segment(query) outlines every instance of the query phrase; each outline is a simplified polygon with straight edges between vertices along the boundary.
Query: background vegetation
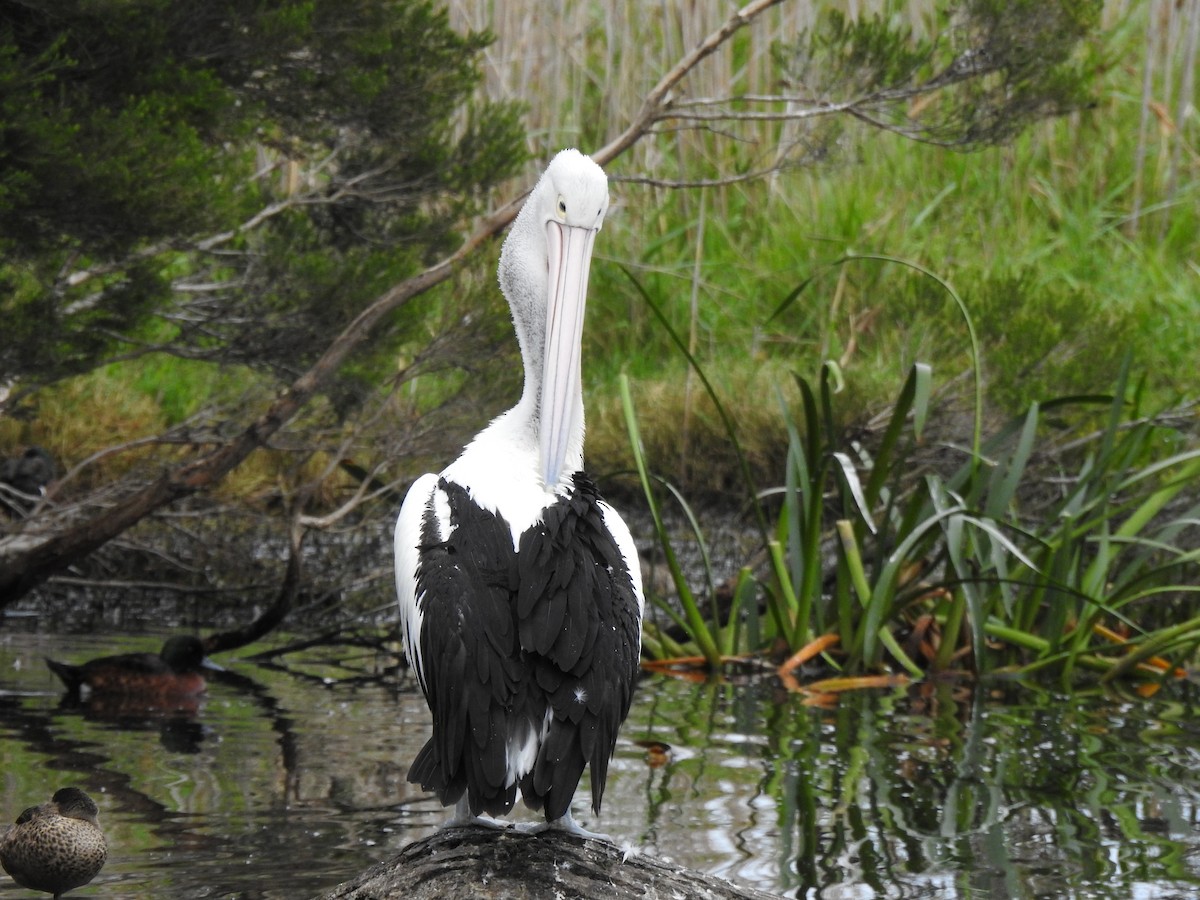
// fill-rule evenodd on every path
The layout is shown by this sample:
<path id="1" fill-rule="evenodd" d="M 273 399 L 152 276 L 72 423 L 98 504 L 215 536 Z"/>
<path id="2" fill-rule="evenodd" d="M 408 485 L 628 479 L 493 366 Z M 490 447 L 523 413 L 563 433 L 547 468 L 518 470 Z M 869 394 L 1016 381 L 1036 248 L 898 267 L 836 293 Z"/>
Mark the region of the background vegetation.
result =
<path id="1" fill-rule="evenodd" d="M 835 266 L 844 256 L 880 254 L 918 262 L 955 286 L 970 309 L 979 333 L 991 416 L 1008 417 L 1035 399 L 1111 388 L 1125 349 L 1151 380 L 1151 391 L 1164 406 L 1192 394 L 1197 347 L 1195 121 L 1184 58 L 1188 29 L 1165 6 L 1106 4 L 1100 29 L 1078 49 L 1076 58 L 1094 75 L 1088 108 L 1032 126 L 1009 144 L 971 148 L 918 145 L 901 135 L 843 123 L 812 125 L 794 139 L 797 167 L 770 178 L 689 193 L 631 181 L 618 185 L 623 204 L 601 249 L 635 273 L 727 397 L 769 397 L 793 370 L 813 376 L 826 358 L 839 362 L 852 398 L 843 405 L 853 419 L 888 402 L 915 360 L 933 364 L 939 385 L 957 391 L 971 362 L 966 331 L 957 309 L 935 283 L 906 268 L 879 262 Z M 590 458 L 609 450 L 625 465 L 615 378 L 620 370 L 629 374 L 651 460 L 690 487 L 719 489 L 729 481 L 728 441 L 681 357 L 618 270 L 598 266 L 596 296 L 620 296 L 626 303 L 595 303 L 589 337 L 596 398 L 590 402 Z M 720 166 L 747 144 L 705 131 L 666 137 L 676 146 L 657 149 L 694 180 L 754 168 L 744 161 Z M 748 454 L 777 479 L 786 440 L 772 402 L 737 409 Z M 747 58 L 694 89 L 698 96 L 719 96 L 724 82 L 752 94 L 771 91 L 771 75 Z M 654 169 L 648 146 L 614 167 L 618 179 Z M 780 34 L 818 11 L 799 3 L 778 9 Z M 913 29 L 936 27 L 930 9 L 906 3 L 902 20 Z M 787 295 L 811 278 L 804 300 L 773 316 Z M 1152 66 L 1153 89 L 1142 92 L 1148 55 L 1181 67 Z M 658 430 L 658 416 L 685 429 Z M 752 147 L 778 147 L 761 135 Z"/>
<path id="2" fill-rule="evenodd" d="M 855 4 L 852 17 L 833 4 L 781 3 L 695 70 L 680 97 L 685 113 L 608 167 L 618 203 L 598 247 L 587 336 L 589 466 L 602 475 L 634 471 L 620 382 L 627 377 L 647 467 L 687 496 L 741 505 L 757 489 L 783 485 L 796 463 L 796 442 L 820 430 L 830 451 L 877 450 L 895 405 L 925 408 L 926 426 L 908 437 L 945 462 L 940 471 L 950 484 L 979 419 L 989 435 L 1040 400 L 1036 431 L 1038 478 L 1080 468 L 1057 451 L 1082 433 L 1124 435 L 1125 423 L 1170 408 L 1179 412 L 1120 468 L 1139 472 L 1164 445 L 1183 453 L 1193 432 L 1199 271 L 1195 89 L 1195 3 L 964 3 L 948 13 L 935 3 Z M 388 532 L 397 494 L 416 473 L 445 462 L 467 433 L 514 397 L 519 376 L 494 281 L 494 254 L 482 254 L 447 288 L 407 306 L 372 352 L 356 358 L 334 390 L 220 490 L 245 517 L 237 528 L 197 518 L 174 561 L 216 590 L 244 596 L 270 583 L 271 569 L 213 570 L 222 543 L 262 545 L 280 530 L 248 513 L 298 508 L 328 531 L 347 530 L 310 589 L 314 598 L 363 594 L 386 604 L 390 578 L 378 542 L 361 535 Z M 22 396 L 0 423 L 0 445 L 47 445 L 79 489 L 218 434 L 207 400 L 268 395 L 291 364 L 290 343 L 332 328 L 332 321 L 428 252 L 399 239 L 326 257 L 332 234 L 299 202 L 260 245 L 289 260 L 286 274 L 264 265 L 253 298 L 271 313 L 240 318 L 226 341 L 252 369 L 161 357 L 113 363 L 89 375 Z M 511 139 L 511 102 L 523 103 L 529 161 L 521 176 L 493 195 L 481 190 L 526 161 L 523 151 L 444 189 L 480 204 L 466 209 L 415 203 L 395 221 L 439 242 L 430 208 L 448 220 L 516 196 L 544 158 L 562 145 L 596 148 L 632 118 L 655 77 L 717 25 L 729 10 L 624 2 L 603 8 L 461 2 L 448 3 L 449 23 L 461 33 L 491 29 L 496 40 L 466 39 L 484 74 L 474 108 L 497 112 L 492 128 L 467 113 L 442 127 L 464 154 Z M 779 115 L 867 94 L 882 80 L 909 86 L 998 60 L 1005 66 L 942 93 L 901 93 L 872 107 L 876 118 Z M 271 139 L 270 165 L 308 185 L 324 155 Z M 826 360 L 835 361 L 837 394 L 810 419 L 797 373 L 820 398 Z M 1133 398 L 1136 406 L 1053 403 L 1067 394 Z M 1037 104 L 1025 87 L 1030 57 L 1048 58 Z M 922 392 L 897 400 L 917 362 L 933 367 Z M 973 323 L 982 352 L 974 354 L 961 308 L 930 272 L 955 288 Z M 9 304 L 45 295 L 29 269 Z M 839 547 L 834 515 L 819 531 L 823 554 Z M 757 116 L 756 97 L 784 98 L 773 116 Z M 684 346 L 711 382 L 715 403 L 677 345 Z M 993 58 L 965 55 L 985 31 Z M 981 372 L 987 403 L 977 408 L 970 387 Z M 375 506 L 343 505 L 371 485 Z M 291 287 L 290 305 L 275 305 L 274 284 Z M 150 281 L 176 275 L 159 255 Z M 830 603 L 838 595 L 822 580 L 808 586 Z M 609 493 L 635 487 L 633 477 L 612 477 Z M 63 270 L 61 260 L 38 268 L 51 283 Z M 166 430 L 166 449 L 136 445 Z M 162 346 L 154 329 L 138 333 L 144 346 Z M 780 592 L 784 564 L 763 583 Z M 1126 507 L 1101 520 L 1119 530 Z M 146 584 L 168 580 L 147 562 Z M 1096 547 L 1081 536 L 1084 569 Z M 112 350 L 86 346 L 89 361 Z M 718 409 L 735 421 L 736 443 Z M 797 618 L 780 629 L 801 636 Z"/>

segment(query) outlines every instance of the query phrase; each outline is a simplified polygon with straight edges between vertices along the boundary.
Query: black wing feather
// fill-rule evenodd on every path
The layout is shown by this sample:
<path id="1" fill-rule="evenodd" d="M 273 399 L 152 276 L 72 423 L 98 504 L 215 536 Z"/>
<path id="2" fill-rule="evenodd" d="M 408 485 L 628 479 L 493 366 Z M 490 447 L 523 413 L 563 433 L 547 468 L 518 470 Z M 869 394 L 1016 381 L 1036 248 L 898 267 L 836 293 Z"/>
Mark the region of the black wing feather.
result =
<path id="1" fill-rule="evenodd" d="M 421 679 L 434 720 L 434 734 L 415 759 L 408 777 L 450 805 L 466 794 L 473 814 L 505 815 L 514 804 L 516 785 L 509 784 L 506 751 L 510 736 L 545 730 L 532 770 L 519 783 L 525 803 L 554 821 L 566 814 L 585 767 L 591 767 L 592 807 L 598 813 L 619 726 L 628 713 L 638 669 L 640 605 L 625 558 L 605 525 L 599 495 L 591 481 L 579 472 L 571 493 L 547 507 L 541 521 L 522 534 L 514 554 L 510 527 L 502 517 L 475 506 L 466 489 L 443 478 L 438 481 L 450 509 L 450 537 L 442 541 L 432 505 L 426 510 L 417 576 L 417 597 L 422 616 L 420 644 L 424 672 Z"/>
<path id="2" fill-rule="evenodd" d="M 521 784 L 526 804 L 543 809 L 548 820 L 565 815 L 585 765 L 591 768 L 593 810 L 599 812 L 608 767 L 620 725 L 628 713 L 637 675 L 640 640 L 640 606 L 626 562 L 604 522 L 599 493 L 587 476 L 577 472 L 573 493 L 547 508 L 542 521 L 521 535 L 518 557 L 519 582 L 517 603 L 520 644 L 527 654 L 535 655 L 536 680 L 548 697 L 552 718 L 533 771 Z"/>
<path id="3" fill-rule="evenodd" d="M 506 814 L 515 800 L 515 785 L 505 785 L 507 736 L 516 723 L 510 721 L 522 671 L 511 599 L 515 572 L 511 533 L 504 520 L 476 506 L 462 486 L 441 478 L 438 487 L 449 500 L 451 535 L 442 542 L 431 504 L 425 515 L 417 576 L 417 596 L 422 615 L 421 648 L 426 695 L 435 723 L 434 734 L 413 762 L 408 778 L 437 793 L 443 805 L 455 804 L 467 791 L 472 813 Z"/>

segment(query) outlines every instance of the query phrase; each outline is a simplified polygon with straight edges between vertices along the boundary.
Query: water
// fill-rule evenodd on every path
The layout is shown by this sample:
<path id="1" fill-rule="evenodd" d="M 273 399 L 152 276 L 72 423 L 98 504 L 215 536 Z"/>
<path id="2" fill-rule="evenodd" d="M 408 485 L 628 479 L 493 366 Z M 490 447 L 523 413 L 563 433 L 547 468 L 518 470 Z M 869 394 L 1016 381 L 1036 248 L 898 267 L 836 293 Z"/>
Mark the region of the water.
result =
<path id="1" fill-rule="evenodd" d="M 1200 895 L 1200 728 L 1185 684 L 1165 700 L 1094 695 L 1068 700 L 999 684 L 981 690 L 939 684 L 844 696 L 829 706 L 784 691 L 770 678 L 718 684 L 655 676 L 643 680 L 613 763 L 601 818 L 576 803 L 580 823 L 651 853 L 751 886 L 799 898 L 1180 898 Z M 231 672 L 192 709 L 153 715 L 132 708 L 70 708 L 42 657 L 81 661 L 101 654 L 159 648 L 162 637 L 25 633 L 11 620 L 0 634 L 0 745 L 4 762 L 0 813 L 6 821 L 67 783 L 81 786 L 97 800 L 110 845 L 110 860 L 95 883 L 70 895 L 115 898 L 291 898 L 317 895 L 438 827 L 446 813 L 404 780 L 407 765 L 428 734 L 427 714 L 414 683 L 388 656 L 349 647 L 287 655 L 277 668 L 222 657 Z M 28 895 L 5 877 L 0 898 Z"/>

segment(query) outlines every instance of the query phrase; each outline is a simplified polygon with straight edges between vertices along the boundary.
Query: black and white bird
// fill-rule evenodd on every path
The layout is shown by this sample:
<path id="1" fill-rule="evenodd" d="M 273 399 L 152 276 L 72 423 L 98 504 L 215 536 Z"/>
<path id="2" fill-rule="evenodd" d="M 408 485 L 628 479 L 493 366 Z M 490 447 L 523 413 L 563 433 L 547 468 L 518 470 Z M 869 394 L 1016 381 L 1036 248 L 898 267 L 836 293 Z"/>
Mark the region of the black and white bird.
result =
<path id="1" fill-rule="evenodd" d="M 571 802 L 585 767 L 590 767 L 592 809 L 598 814 L 619 726 L 628 713 L 638 674 L 643 597 L 636 549 L 627 526 L 582 470 L 584 419 L 581 379 L 581 335 L 592 249 L 609 204 L 606 176 L 599 165 L 575 149 L 556 155 L 517 216 L 501 252 L 498 281 L 511 309 L 524 367 L 524 388 L 519 402 L 477 435 L 442 473 L 422 475 L 411 487 L 400 512 L 395 533 L 396 573 L 403 640 L 433 717 L 433 734 L 416 757 L 407 777 L 456 807 L 452 822 L 509 814 L 519 791 L 528 808 L 543 811 L 547 825 L 582 832 L 571 817 Z"/>

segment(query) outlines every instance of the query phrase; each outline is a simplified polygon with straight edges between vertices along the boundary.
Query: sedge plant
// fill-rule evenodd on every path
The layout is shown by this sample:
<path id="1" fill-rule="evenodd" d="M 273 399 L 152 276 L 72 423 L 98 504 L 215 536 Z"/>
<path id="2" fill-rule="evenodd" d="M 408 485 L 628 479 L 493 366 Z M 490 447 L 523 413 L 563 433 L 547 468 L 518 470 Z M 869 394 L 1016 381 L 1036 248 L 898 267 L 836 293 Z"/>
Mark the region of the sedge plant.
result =
<path id="1" fill-rule="evenodd" d="M 672 640 L 650 625 L 646 647 L 653 655 L 699 656 L 712 668 L 732 654 L 797 651 L 821 639 L 823 665 L 847 675 L 896 670 L 913 677 L 950 669 L 1030 675 L 1054 671 L 1067 686 L 1083 671 L 1109 680 L 1136 673 L 1157 680 L 1178 673 L 1200 643 L 1200 605 L 1195 603 L 1200 505 L 1185 500 L 1200 479 L 1200 454 L 1174 420 L 1141 414 L 1140 392 L 1131 388 L 1128 359 L 1111 394 L 1070 396 L 1035 404 L 984 440 L 978 352 L 967 306 L 945 281 L 916 266 L 952 296 L 967 325 L 977 373 L 973 437 L 957 465 L 931 464 L 925 431 L 933 405 L 932 369 L 922 362 L 912 365 L 877 438 L 869 448 L 847 439 L 838 402 L 842 373 L 828 361 L 813 381 L 797 375 L 798 413 L 780 403 L 790 441 L 781 486 L 760 493 L 744 468 L 746 496 L 758 514 L 767 564 L 742 570 L 728 605 L 703 597 L 684 578 L 659 513 L 654 480 L 642 450 L 627 381 L 621 393 L 637 466 L 679 599 L 661 605 L 684 640 Z M 719 412 L 732 445 L 738 447 L 735 423 L 694 358 L 687 357 Z M 1063 448 L 1060 422 L 1070 414 L 1101 425 Z M 635 285 L 681 352 L 688 352 L 653 299 L 635 279 Z M 768 508 L 777 510 L 773 528 L 764 523 Z"/>

